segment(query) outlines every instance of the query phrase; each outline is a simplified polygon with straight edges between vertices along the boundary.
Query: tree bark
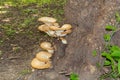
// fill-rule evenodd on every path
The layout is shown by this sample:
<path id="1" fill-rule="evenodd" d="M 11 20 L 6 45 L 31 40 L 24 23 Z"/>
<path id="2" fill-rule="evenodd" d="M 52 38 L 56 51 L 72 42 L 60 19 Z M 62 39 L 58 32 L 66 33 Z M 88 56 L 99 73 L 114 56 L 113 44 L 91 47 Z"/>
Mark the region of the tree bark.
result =
<path id="1" fill-rule="evenodd" d="M 106 32 L 105 29 L 105 25 L 111 24 L 114 25 L 116 24 L 115 19 L 115 12 L 120 10 L 120 0 L 69 0 L 67 4 L 66 3 L 65 12 L 66 22 L 67 22 L 73 25 L 73 32 L 67 37 L 68 43 L 68 44 L 65 50 L 65 56 L 60 60 L 58 62 L 57 66 L 60 67 L 61 70 L 66 70 L 69 72 L 74 72 L 79 74 L 80 78 L 80 80 L 97 80 L 101 74 L 102 73 L 101 68 L 103 63 L 102 59 L 101 54 L 100 54 L 103 48 L 105 43 L 103 37 L 103 36 Z M 97 52 L 97 56 L 93 56 L 92 54 L 95 49 Z M 120 38 L 118 37 L 114 42 L 119 42 L 115 44 L 117 44 L 120 42 Z M 96 65 L 99 64 L 100 64 L 101 67 L 100 68 Z"/>

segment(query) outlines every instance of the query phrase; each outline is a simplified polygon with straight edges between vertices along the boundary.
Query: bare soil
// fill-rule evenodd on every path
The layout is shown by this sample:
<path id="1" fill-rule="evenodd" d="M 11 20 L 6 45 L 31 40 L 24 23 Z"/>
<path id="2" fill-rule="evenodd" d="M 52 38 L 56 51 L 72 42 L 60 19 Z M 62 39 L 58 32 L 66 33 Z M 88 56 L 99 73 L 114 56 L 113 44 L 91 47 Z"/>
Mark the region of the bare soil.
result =
<path id="1" fill-rule="evenodd" d="M 0 47 L 0 80 L 23 80 L 25 76 L 31 73 L 32 73 L 32 69 L 30 65 L 31 60 L 35 57 L 35 54 L 41 50 L 39 44 L 43 41 L 48 41 L 52 42 L 53 40 L 53 38 L 49 37 L 49 36 L 42 32 L 38 31 L 37 27 L 43 23 L 38 22 L 37 19 L 42 16 L 41 13 L 43 8 L 35 6 L 37 5 L 32 5 L 20 7 L 11 7 L 3 9 L 8 11 L 8 13 L 2 14 L 0 14 L 0 42 L 1 40 Z M 16 30 L 16 32 L 14 33 L 10 33 L 14 30 Z M 39 12 L 37 13 L 34 11 L 31 10 L 36 10 Z M 32 18 L 33 18 L 33 20 L 29 20 Z M 31 11 L 27 10 L 30 9 Z M 11 32 L 8 34 L 6 33 Z M 25 22 L 26 20 L 26 24 Z M 13 30 L 10 30 L 11 29 Z"/>

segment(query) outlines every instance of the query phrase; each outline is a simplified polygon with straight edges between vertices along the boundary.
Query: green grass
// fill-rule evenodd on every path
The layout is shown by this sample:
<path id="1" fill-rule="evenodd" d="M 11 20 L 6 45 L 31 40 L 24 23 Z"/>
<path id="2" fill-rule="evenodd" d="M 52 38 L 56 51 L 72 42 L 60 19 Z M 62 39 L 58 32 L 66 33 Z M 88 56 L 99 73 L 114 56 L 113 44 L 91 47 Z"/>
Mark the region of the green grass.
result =
<path id="1" fill-rule="evenodd" d="M 102 52 L 102 56 L 106 58 L 106 59 L 104 63 L 105 66 L 111 66 L 112 70 L 115 71 L 115 68 L 118 68 L 119 75 L 120 73 L 120 63 L 119 65 L 120 61 L 120 47 L 115 45 L 111 45 L 113 46 L 109 46 L 107 51 Z"/>
<path id="2" fill-rule="evenodd" d="M 3 54 L 1 50 L 0 51 L 0 56 Z"/>
<path id="3" fill-rule="evenodd" d="M 95 49 L 92 53 L 92 54 L 94 57 L 97 56 L 97 51 Z"/>
<path id="4" fill-rule="evenodd" d="M 51 0 L 2 0 L 1 3 L 2 1 L 2 5 L 6 4 L 14 6 L 19 6 L 17 5 L 21 6 L 35 3 L 39 5 L 50 4 L 51 2 Z"/>
<path id="5" fill-rule="evenodd" d="M 20 72 L 21 75 L 25 75 L 31 73 L 31 71 L 27 69 L 25 69 Z"/>
<path id="6" fill-rule="evenodd" d="M 120 80 L 118 78 L 120 77 L 118 73 L 118 72 L 117 68 L 115 71 L 111 71 L 107 73 L 101 75 L 99 79 L 100 80 L 106 80 L 106 78 L 109 78 L 111 80 Z"/>
<path id="7" fill-rule="evenodd" d="M 0 45 L 5 41 L 2 39 L 0 39 Z"/>
<path id="8" fill-rule="evenodd" d="M 79 76 L 75 73 L 71 73 L 70 76 L 70 80 L 79 80 Z"/>
<path id="9" fill-rule="evenodd" d="M 52 4 L 55 4 L 59 6 L 65 4 L 66 2 L 66 0 L 56 0 L 58 1 L 54 0 L 1 0 L 1 5 L 8 4 L 9 5 L 16 6 L 20 6 L 32 4 L 36 4 L 40 6 Z"/>
<path id="10" fill-rule="evenodd" d="M 115 80 L 119 78 L 120 76 L 120 47 L 116 45 L 111 44 L 111 40 L 115 33 L 120 30 L 120 29 L 115 26 L 111 25 L 107 25 L 106 27 L 105 25 L 105 30 L 109 33 L 105 34 L 104 35 L 104 39 L 106 43 L 105 42 L 105 46 L 104 50 L 103 50 L 101 55 L 105 58 L 104 65 L 106 67 L 110 67 L 111 68 L 109 72 L 104 74 L 100 76 L 100 80 L 105 80 L 106 78 L 115 79 Z M 115 14 L 116 18 L 116 23 L 117 21 L 119 25 L 120 19 L 119 21 L 120 15 L 118 12 Z"/>
<path id="11" fill-rule="evenodd" d="M 14 29 L 12 25 L 6 25 L 8 24 L 4 25 L 3 24 L 2 28 L 4 32 L 7 37 L 11 37 L 14 36 L 17 31 Z"/>
<path id="12" fill-rule="evenodd" d="M 7 18 L 7 17 L 9 18 L 10 17 L 14 19 L 9 23 L 1 24 L 2 26 L 3 32 L 4 30 L 4 35 L 8 37 L 12 37 L 16 35 L 17 34 L 21 33 L 23 34 L 27 34 L 32 37 L 34 33 L 32 28 L 33 28 L 38 24 L 37 19 L 40 17 L 44 16 L 48 16 L 56 18 L 58 21 L 59 22 L 63 21 L 64 19 L 63 14 L 64 16 L 64 12 L 63 7 L 66 2 L 66 0 L 56 0 L 58 1 L 54 0 L 1 0 L 1 5 L 7 5 L 5 4 L 10 5 L 15 7 L 13 8 L 17 8 L 15 9 L 19 11 L 17 12 L 16 10 L 14 14 L 14 10 L 8 9 L 3 9 L 9 11 L 3 15 L 3 16 Z M 38 15 L 36 17 L 32 16 L 34 15 Z M 2 41 L 1 42 L 2 44 Z"/>
<path id="13" fill-rule="evenodd" d="M 116 20 L 119 24 L 120 22 L 120 16 L 119 12 L 116 12 L 115 16 L 116 18 Z"/>
<path id="14" fill-rule="evenodd" d="M 41 16 L 51 16 L 57 19 L 58 20 L 58 24 L 59 23 L 65 19 L 61 17 L 64 13 L 64 10 L 59 8 L 57 9 L 58 8 L 52 9 L 48 7 L 48 8 L 43 9 Z"/>

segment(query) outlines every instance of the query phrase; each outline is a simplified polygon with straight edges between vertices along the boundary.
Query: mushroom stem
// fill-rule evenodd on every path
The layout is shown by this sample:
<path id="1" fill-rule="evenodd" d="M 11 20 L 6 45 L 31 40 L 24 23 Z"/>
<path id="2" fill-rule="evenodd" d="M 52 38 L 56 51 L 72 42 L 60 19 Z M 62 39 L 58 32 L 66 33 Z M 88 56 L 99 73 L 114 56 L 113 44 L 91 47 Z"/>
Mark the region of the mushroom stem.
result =
<path id="1" fill-rule="evenodd" d="M 54 50 L 46 50 L 50 53 L 53 54 L 54 52 Z"/>
<path id="2" fill-rule="evenodd" d="M 67 40 L 66 39 L 61 37 L 60 40 L 61 40 L 63 44 L 67 44 Z"/>

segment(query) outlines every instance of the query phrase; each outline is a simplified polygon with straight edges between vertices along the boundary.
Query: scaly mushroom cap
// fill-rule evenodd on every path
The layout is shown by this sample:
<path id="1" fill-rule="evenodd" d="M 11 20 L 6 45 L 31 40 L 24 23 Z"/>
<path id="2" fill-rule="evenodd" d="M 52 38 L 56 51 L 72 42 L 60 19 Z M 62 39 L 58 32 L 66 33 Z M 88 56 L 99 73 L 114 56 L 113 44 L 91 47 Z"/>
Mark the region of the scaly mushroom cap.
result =
<path id="1" fill-rule="evenodd" d="M 42 42 L 40 45 L 40 47 L 46 50 L 53 50 L 52 44 L 49 42 Z"/>
<path id="2" fill-rule="evenodd" d="M 50 30 L 48 26 L 46 25 L 42 25 L 38 27 L 38 30 L 46 32 L 46 31 Z"/>
<path id="3" fill-rule="evenodd" d="M 65 24 L 60 28 L 63 30 L 68 30 L 72 28 L 73 27 L 69 24 Z"/>
<path id="4" fill-rule="evenodd" d="M 45 51 L 42 51 L 38 53 L 37 52 L 36 57 L 37 59 L 44 62 L 50 61 L 50 57 L 52 57 L 52 54 Z"/>
<path id="5" fill-rule="evenodd" d="M 31 66 L 36 69 L 44 69 L 52 67 L 51 66 L 51 62 L 50 61 L 46 62 L 43 62 L 39 60 L 36 58 L 34 58 L 31 63 Z"/>
<path id="6" fill-rule="evenodd" d="M 42 17 L 37 20 L 40 21 L 46 24 L 50 24 L 51 23 L 52 24 L 56 22 L 57 20 L 55 18 L 49 17 Z"/>

